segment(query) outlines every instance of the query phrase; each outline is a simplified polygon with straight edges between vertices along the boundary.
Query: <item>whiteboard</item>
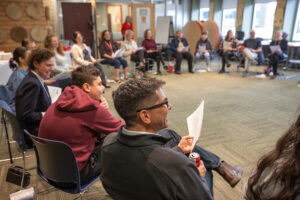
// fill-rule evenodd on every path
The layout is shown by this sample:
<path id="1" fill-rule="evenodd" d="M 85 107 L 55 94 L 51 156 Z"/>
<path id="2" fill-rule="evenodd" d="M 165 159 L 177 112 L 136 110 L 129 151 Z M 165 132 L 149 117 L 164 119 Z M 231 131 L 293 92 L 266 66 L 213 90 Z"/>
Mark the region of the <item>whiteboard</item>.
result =
<path id="1" fill-rule="evenodd" d="M 160 16 L 158 17 L 157 18 L 156 32 L 155 39 L 156 43 L 161 44 L 168 44 L 169 34 L 170 27 L 171 21 L 171 16 Z"/>

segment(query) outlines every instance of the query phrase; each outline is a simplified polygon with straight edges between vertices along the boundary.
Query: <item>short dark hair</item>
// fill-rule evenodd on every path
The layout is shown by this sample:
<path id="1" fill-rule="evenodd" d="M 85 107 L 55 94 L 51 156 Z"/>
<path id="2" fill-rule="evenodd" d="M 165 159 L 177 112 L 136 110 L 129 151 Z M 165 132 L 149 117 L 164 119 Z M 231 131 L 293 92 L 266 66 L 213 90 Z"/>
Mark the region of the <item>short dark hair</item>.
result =
<path id="1" fill-rule="evenodd" d="M 25 47 L 17 47 L 13 52 L 13 57 L 14 58 L 10 59 L 9 63 L 9 67 L 13 70 L 17 68 L 18 66 L 19 63 L 20 65 L 19 59 L 20 57 L 24 59 L 25 59 L 25 55 L 27 50 Z"/>
<path id="2" fill-rule="evenodd" d="M 30 39 L 26 38 L 21 41 L 21 45 L 26 48 L 28 47 L 26 46 L 30 43 L 33 43 L 34 41 Z"/>
<path id="3" fill-rule="evenodd" d="M 28 65 L 31 70 L 32 70 L 36 69 L 34 68 L 34 64 L 32 64 L 36 61 L 38 63 L 40 63 L 44 61 L 48 60 L 56 55 L 51 51 L 49 49 L 43 48 L 38 48 L 33 50 L 32 50 L 29 57 L 28 61 Z"/>
<path id="4" fill-rule="evenodd" d="M 138 117 L 135 111 L 140 108 L 148 106 L 147 103 L 156 101 L 159 98 L 156 94 L 156 90 L 166 83 L 161 80 L 154 78 L 144 78 L 142 79 L 138 79 L 130 80 L 125 83 L 120 85 L 116 91 L 113 91 L 112 95 L 115 108 L 120 116 L 125 120 L 128 127 L 138 122 Z"/>
<path id="5" fill-rule="evenodd" d="M 92 66 L 83 66 L 79 67 L 75 70 L 72 73 L 72 85 L 78 86 L 78 87 L 82 88 L 82 87 L 84 83 L 88 83 L 88 84 L 92 85 L 92 83 L 96 78 L 96 77 L 100 76 L 100 73 L 98 69 Z"/>
<path id="6" fill-rule="evenodd" d="M 207 30 L 203 30 L 205 31 L 202 31 L 201 35 L 208 35 L 208 31 Z"/>

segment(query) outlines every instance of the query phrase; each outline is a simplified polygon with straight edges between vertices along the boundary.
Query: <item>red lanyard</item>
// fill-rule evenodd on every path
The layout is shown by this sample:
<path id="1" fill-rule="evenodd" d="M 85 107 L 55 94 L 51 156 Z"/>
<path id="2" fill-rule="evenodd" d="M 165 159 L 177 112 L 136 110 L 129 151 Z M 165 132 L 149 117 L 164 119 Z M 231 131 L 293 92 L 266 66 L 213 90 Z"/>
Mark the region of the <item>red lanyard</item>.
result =
<path id="1" fill-rule="evenodd" d="M 112 52 L 113 50 L 113 49 L 110 41 L 109 43 L 105 41 L 105 42 Z"/>

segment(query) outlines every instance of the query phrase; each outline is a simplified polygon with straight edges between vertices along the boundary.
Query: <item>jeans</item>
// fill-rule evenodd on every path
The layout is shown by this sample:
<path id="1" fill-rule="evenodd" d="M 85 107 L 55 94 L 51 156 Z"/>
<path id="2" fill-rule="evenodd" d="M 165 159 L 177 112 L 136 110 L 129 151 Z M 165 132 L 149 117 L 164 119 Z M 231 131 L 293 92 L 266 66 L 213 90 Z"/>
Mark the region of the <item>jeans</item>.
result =
<path id="1" fill-rule="evenodd" d="M 93 66 L 97 68 L 100 72 L 100 77 L 103 85 L 106 85 L 106 79 L 103 67 L 100 63 L 101 62 L 95 62 Z"/>
<path id="2" fill-rule="evenodd" d="M 107 59 L 107 58 L 100 62 L 103 64 L 108 64 L 112 66 L 114 66 L 115 69 L 119 69 L 121 64 L 123 67 L 123 69 L 127 67 L 127 65 L 128 65 L 126 60 L 120 57 L 118 57 L 114 59 Z"/>
<path id="3" fill-rule="evenodd" d="M 207 171 L 206 172 L 205 178 L 209 188 L 212 195 L 213 197 L 213 175 L 212 171 L 213 169 L 217 169 L 220 165 L 221 163 L 220 158 L 216 155 L 196 145 L 194 149 L 194 152 L 197 152 L 200 156 L 200 157 L 204 164 Z M 163 146 L 170 148 L 177 146 L 181 139 L 181 135 L 180 137 L 175 131 L 168 129 L 164 129 L 160 131 L 157 133 L 161 135 L 164 137 L 170 138 L 170 140 Z"/>
<path id="4" fill-rule="evenodd" d="M 201 52 L 197 52 L 195 55 L 194 59 L 194 63 L 196 63 L 198 59 L 205 57 L 203 58 L 205 58 L 206 66 L 209 67 L 210 65 L 210 55 L 207 51 L 207 53 Z"/>

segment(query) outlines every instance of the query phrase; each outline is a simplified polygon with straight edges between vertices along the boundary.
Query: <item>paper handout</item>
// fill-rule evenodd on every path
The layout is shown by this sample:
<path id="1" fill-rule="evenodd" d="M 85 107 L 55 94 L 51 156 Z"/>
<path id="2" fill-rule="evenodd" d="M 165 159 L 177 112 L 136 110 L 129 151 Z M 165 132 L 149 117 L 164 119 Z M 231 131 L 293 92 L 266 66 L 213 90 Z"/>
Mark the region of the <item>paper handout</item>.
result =
<path id="1" fill-rule="evenodd" d="M 50 86 L 48 86 L 48 88 L 51 98 L 53 104 L 59 97 L 62 91 L 62 89 L 58 87 Z"/>
<path id="2" fill-rule="evenodd" d="M 201 134 L 202 124 L 203 120 L 204 104 L 204 99 L 199 106 L 191 115 L 187 117 L 187 123 L 189 134 L 189 136 L 193 136 L 194 138 L 192 144 L 192 150 L 193 150 L 195 145 Z"/>
<path id="3" fill-rule="evenodd" d="M 272 53 L 274 52 L 281 51 L 281 49 L 279 45 L 274 45 L 270 46 L 270 49 Z"/>
<path id="4" fill-rule="evenodd" d="M 122 49 L 120 49 L 113 53 L 113 55 L 117 58 L 118 57 L 122 57 L 124 52 L 124 50 Z"/>

